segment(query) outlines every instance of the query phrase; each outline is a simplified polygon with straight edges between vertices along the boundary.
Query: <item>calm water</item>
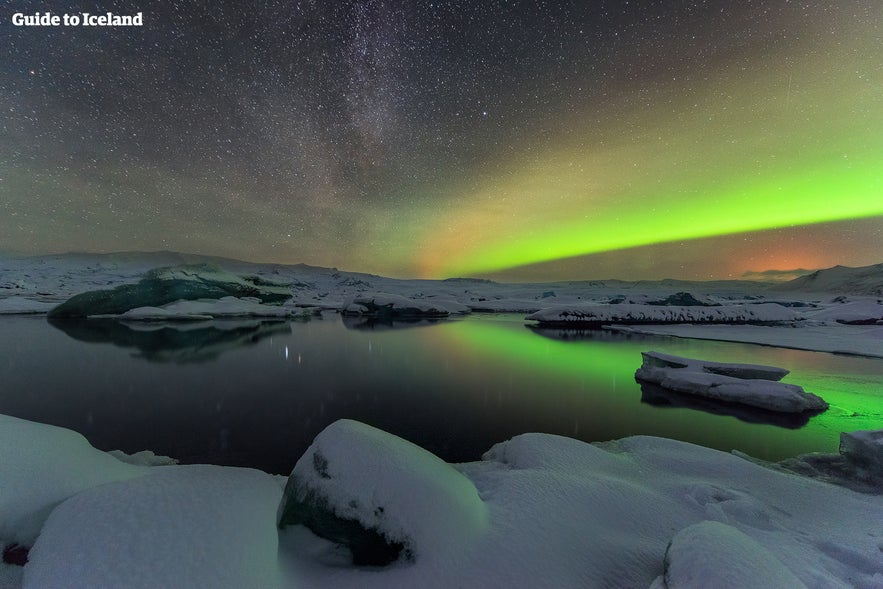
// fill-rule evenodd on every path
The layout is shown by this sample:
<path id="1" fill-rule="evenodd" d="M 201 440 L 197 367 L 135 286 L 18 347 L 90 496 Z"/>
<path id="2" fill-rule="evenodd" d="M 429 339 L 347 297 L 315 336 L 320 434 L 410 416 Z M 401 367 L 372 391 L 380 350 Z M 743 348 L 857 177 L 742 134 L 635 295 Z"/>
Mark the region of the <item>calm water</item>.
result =
<path id="1" fill-rule="evenodd" d="M 812 451 L 836 452 L 839 431 L 883 427 L 883 360 L 739 344 L 594 332 L 562 336 L 560 331 L 538 332 L 525 327 L 521 316 L 477 316 L 442 323 L 389 326 L 346 323 L 334 314 L 306 323 L 243 321 L 199 323 L 176 327 L 149 325 L 129 327 L 113 322 L 89 321 L 54 327 L 41 318 L 0 318 L 0 413 L 67 427 L 84 434 L 96 448 L 136 451 L 146 448 L 190 462 L 251 466 L 286 475 L 317 432 L 338 418 L 354 418 L 409 439 L 453 462 L 475 460 L 494 443 L 527 431 L 543 431 L 593 441 L 638 434 L 667 436 L 725 450 L 738 449 L 762 458 L 776 459 Z M 756 415 L 719 415 L 700 409 L 679 407 L 683 399 L 659 398 L 659 391 L 642 390 L 632 376 L 641 362 L 640 351 L 650 349 L 711 360 L 772 364 L 792 369 L 786 380 L 822 395 L 833 407 L 801 427 L 799 423 L 758 424 Z"/>

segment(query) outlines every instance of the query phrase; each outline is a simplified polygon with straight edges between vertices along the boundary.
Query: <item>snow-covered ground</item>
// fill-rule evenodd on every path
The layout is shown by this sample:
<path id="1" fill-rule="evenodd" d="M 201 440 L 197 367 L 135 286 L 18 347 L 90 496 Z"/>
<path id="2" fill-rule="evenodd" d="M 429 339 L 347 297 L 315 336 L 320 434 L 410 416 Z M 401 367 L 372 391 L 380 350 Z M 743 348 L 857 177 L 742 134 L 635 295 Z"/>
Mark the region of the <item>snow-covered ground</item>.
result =
<path id="1" fill-rule="evenodd" d="M 819 325 L 802 325 L 795 328 L 746 325 L 697 325 L 685 324 L 675 325 L 615 326 L 610 329 L 626 333 L 638 333 L 652 335 L 666 335 L 678 337 L 757 344 L 805 350 L 877 357 L 883 357 L 883 326 L 875 325 L 846 325 L 832 323 Z"/>
<path id="2" fill-rule="evenodd" d="M 339 421 L 321 433 L 294 471 L 329 511 L 407 543 L 409 551 L 388 567 L 353 567 L 349 552 L 298 524 L 277 530 L 285 480 L 255 470 L 198 465 L 136 466 L 91 448 L 82 437 L 68 430 L 0 416 L 0 543 L 31 546 L 27 566 L 0 565 L 0 585 L 7 588 L 184 587 L 243 588 L 424 588 L 743 587 L 875 588 L 883 586 L 883 494 L 866 494 L 765 467 L 736 456 L 672 440 L 640 436 L 596 445 L 547 434 L 524 434 L 492 447 L 479 462 L 451 466 L 408 442 L 356 422 Z"/>

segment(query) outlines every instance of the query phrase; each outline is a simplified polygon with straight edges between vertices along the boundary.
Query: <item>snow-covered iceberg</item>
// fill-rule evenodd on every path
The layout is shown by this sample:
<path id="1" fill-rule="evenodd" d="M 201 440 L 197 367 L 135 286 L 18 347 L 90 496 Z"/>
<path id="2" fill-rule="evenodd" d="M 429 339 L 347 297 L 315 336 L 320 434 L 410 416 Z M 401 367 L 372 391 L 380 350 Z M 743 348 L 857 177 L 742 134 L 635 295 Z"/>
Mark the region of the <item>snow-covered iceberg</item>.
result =
<path id="1" fill-rule="evenodd" d="M 709 362 L 673 356 L 656 352 L 642 352 L 643 364 L 635 373 L 636 380 L 657 384 L 666 389 L 718 401 L 749 406 L 768 411 L 792 413 L 819 412 L 829 408 L 824 400 L 796 385 L 777 382 L 789 372 L 782 368 L 744 364 L 736 364 Z"/>
<path id="2" fill-rule="evenodd" d="M 365 316 L 379 318 L 419 317 L 446 317 L 451 314 L 450 307 L 454 307 L 458 313 L 468 312 L 468 308 L 457 303 L 432 300 L 422 300 L 409 298 L 398 295 L 383 293 L 361 294 L 353 297 L 344 303 L 341 314 L 348 316 Z"/>
<path id="3" fill-rule="evenodd" d="M 63 319 L 102 315 L 119 315 L 133 309 L 148 307 L 161 307 L 177 301 L 193 301 L 201 299 L 220 299 L 226 297 L 252 297 L 266 304 L 280 304 L 292 297 L 289 286 L 269 282 L 256 276 L 240 276 L 206 264 L 197 264 L 170 268 L 160 268 L 149 271 L 144 278 L 134 284 L 125 284 L 110 290 L 87 291 L 72 297 L 49 312 L 50 319 Z"/>
<path id="4" fill-rule="evenodd" d="M 540 325 L 556 327 L 597 327 L 614 324 L 655 324 L 678 323 L 705 324 L 754 324 L 759 325 L 786 324 L 801 320 L 803 316 L 788 308 L 775 304 L 739 304 L 715 306 L 675 306 L 623 303 L 625 304 L 596 304 L 566 305 L 546 308 L 527 316 L 527 320 L 537 321 Z"/>

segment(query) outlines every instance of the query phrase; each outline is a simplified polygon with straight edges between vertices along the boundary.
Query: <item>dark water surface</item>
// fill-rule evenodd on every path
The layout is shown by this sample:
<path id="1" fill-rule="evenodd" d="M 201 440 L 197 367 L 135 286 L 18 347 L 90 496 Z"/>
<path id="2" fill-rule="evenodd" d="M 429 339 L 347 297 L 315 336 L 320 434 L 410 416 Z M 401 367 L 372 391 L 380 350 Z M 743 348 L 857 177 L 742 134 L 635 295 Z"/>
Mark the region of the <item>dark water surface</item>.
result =
<path id="1" fill-rule="evenodd" d="M 52 326 L 42 317 L 0 317 L 0 413 L 69 428 L 84 434 L 95 447 L 133 452 L 148 449 L 189 462 L 250 466 L 286 475 L 316 434 L 337 418 L 354 418 L 404 437 L 453 462 L 476 460 L 493 444 L 523 432 L 540 431 L 595 441 L 639 434 L 665 436 L 725 450 L 737 449 L 764 459 L 779 459 L 810 451 L 836 452 L 839 432 L 883 427 L 883 360 L 730 343 L 594 332 L 577 334 L 527 329 L 520 315 L 474 316 L 459 320 L 389 326 L 347 321 L 328 313 L 324 319 L 307 322 L 216 321 L 185 324 L 126 324 L 91 320 Z M 759 424 L 772 416 L 711 408 L 679 406 L 689 401 L 639 386 L 632 376 L 641 363 L 640 351 L 649 349 L 710 360 L 770 364 L 791 369 L 785 380 L 822 395 L 833 407 L 804 425 L 791 419 Z"/>

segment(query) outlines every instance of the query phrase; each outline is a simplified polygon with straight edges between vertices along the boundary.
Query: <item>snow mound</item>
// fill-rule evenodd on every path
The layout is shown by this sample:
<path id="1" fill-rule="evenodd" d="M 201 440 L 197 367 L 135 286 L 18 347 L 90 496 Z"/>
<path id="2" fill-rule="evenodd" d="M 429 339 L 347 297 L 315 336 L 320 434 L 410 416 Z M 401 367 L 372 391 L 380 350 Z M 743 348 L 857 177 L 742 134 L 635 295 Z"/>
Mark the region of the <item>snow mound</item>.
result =
<path id="1" fill-rule="evenodd" d="M 210 587 L 215 589 L 257 587 L 272 589 L 279 586 L 276 563 L 278 538 L 275 527 L 275 506 L 280 494 L 279 486 L 272 476 L 257 470 L 203 465 L 153 468 L 151 476 L 93 487 L 65 501 L 52 512 L 32 549 L 24 573 L 23 588 L 84 589 L 103 587 L 124 587 L 128 589 L 154 589 L 164 587 Z"/>
<path id="2" fill-rule="evenodd" d="M 721 323 L 746 324 L 770 324 L 789 323 L 803 319 L 801 315 L 794 311 L 776 304 L 705 306 L 672 306 L 633 304 L 591 304 L 550 307 L 529 315 L 526 319 L 537 321 L 542 325 L 555 326 L 600 326 L 610 324 L 644 324 L 689 323 L 714 324 Z"/>
<path id="3" fill-rule="evenodd" d="M 0 415 L 0 545 L 17 543 L 28 546 L 33 542 L 50 511 L 60 502 L 81 491 L 108 482 L 139 477 L 147 473 L 147 469 L 126 464 L 107 454 L 94 449 L 83 436 L 67 429 Z"/>
<path id="4" fill-rule="evenodd" d="M 253 297 L 264 303 L 280 304 L 291 297 L 290 288 L 255 277 L 243 277 L 207 264 L 198 264 L 171 268 L 160 268 L 149 271 L 144 278 L 135 284 L 125 284 L 110 290 L 91 291 L 75 295 L 49 312 L 50 318 L 73 318 L 100 315 L 116 315 L 141 307 L 160 307 L 176 301 L 192 301 L 202 299 L 220 299 L 224 297 Z"/>
<path id="5" fill-rule="evenodd" d="M 670 390 L 724 402 L 741 404 L 769 411 L 795 413 L 824 411 L 829 405 L 818 396 L 805 391 L 800 386 L 778 382 L 787 372 L 783 369 L 753 365 L 714 363 L 667 355 L 656 352 L 642 352 L 643 364 L 635 373 L 636 380 L 653 383 Z M 768 381 L 764 376 L 776 378 Z"/>
<path id="6" fill-rule="evenodd" d="M 663 588 L 668 589 L 739 589 L 769 587 L 779 589 L 806 589 L 805 585 L 787 568 L 764 548 L 745 534 L 726 524 L 714 521 L 705 521 L 685 528 L 676 534 L 666 550 Z"/>
<path id="7" fill-rule="evenodd" d="M 398 295 L 382 293 L 375 294 L 360 294 L 350 299 L 344 303 L 342 313 L 351 316 L 392 317 L 444 317 L 450 314 L 446 304 L 434 301 L 413 299 Z"/>
<path id="8" fill-rule="evenodd" d="M 355 421 L 339 420 L 322 431 L 297 463 L 289 478 L 278 514 L 279 527 L 303 523 L 318 535 L 346 545 L 351 549 L 355 564 L 388 564 L 402 553 L 409 560 L 419 560 L 422 555 L 466 548 L 487 526 L 488 512 L 472 482 L 448 464 L 429 452 L 400 438 Z"/>

